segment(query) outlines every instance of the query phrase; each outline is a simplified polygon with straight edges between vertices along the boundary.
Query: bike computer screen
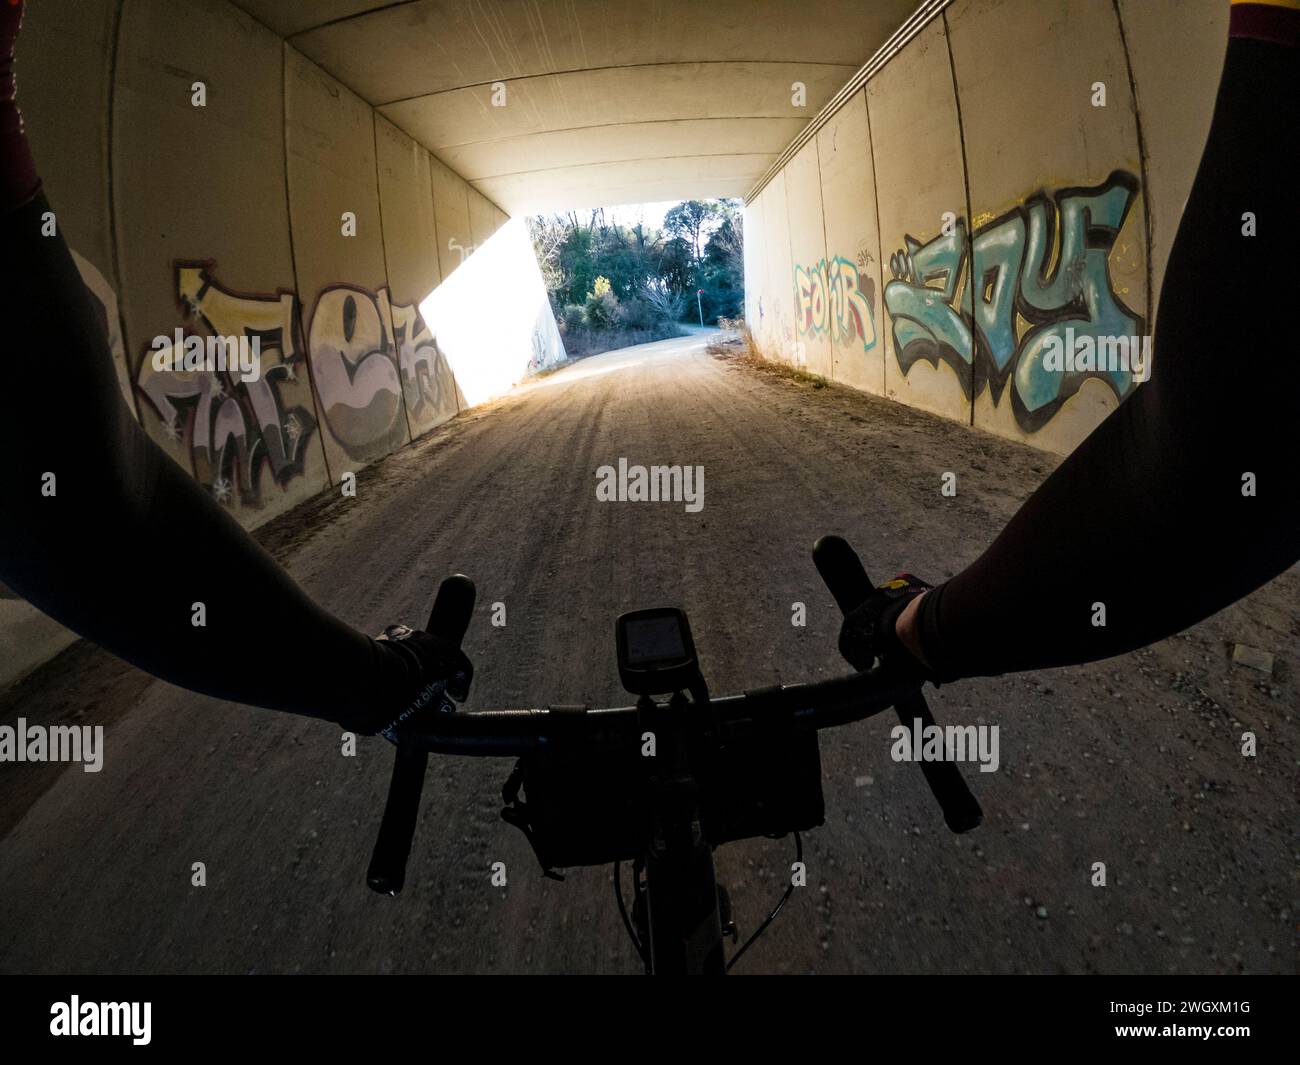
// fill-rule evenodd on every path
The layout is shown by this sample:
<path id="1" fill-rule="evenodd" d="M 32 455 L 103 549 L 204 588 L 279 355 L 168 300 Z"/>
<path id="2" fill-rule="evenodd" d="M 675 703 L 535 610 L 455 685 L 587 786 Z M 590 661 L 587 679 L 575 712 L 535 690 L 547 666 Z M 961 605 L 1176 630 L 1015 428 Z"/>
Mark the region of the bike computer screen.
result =
<path id="1" fill-rule="evenodd" d="M 635 668 L 657 663 L 670 663 L 688 658 L 679 619 L 674 616 L 662 615 L 629 620 L 625 627 L 627 639 L 627 663 Z"/>
<path id="2" fill-rule="evenodd" d="M 675 608 L 660 608 L 623 614 L 617 621 L 617 638 L 619 671 L 626 690 L 635 694 L 660 694 L 688 688 L 698 674 L 694 645 L 685 613 Z"/>

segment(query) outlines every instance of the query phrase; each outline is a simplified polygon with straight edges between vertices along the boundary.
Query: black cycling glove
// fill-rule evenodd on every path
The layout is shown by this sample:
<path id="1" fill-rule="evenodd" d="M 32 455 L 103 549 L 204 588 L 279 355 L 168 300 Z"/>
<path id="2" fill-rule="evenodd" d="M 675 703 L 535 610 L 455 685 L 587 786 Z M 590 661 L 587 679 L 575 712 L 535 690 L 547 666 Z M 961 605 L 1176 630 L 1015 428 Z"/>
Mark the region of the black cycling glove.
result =
<path id="1" fill-rule="evenodd" d="M 379 680 L 373 709 L 339 724 L 364 735 L 379 734 L 395 744 L 413 734 L 418 734 L 432 715 L 457 712 L 453 700 L 462 701 L 467 697 L 473 674 L 472 663 L 461 649 L 435 634 L 401 625 L 387 626 L 382 635 L 372 641 L 379 660 Z"/>
<path id="2" fill-rule="evenodd" d="M 902 574 L 876 587 L 869 596 L 844 618 L 839 639 L 839 649 L 844 658 L 859 671 L 870 670 L 879 659 L 881 672 L 903 680 L 934 681 L 932 674 L 902 643 L 896 632 L 896 620 L 912 599 L 930 589 L 931 585 L 909 574 Z"/>

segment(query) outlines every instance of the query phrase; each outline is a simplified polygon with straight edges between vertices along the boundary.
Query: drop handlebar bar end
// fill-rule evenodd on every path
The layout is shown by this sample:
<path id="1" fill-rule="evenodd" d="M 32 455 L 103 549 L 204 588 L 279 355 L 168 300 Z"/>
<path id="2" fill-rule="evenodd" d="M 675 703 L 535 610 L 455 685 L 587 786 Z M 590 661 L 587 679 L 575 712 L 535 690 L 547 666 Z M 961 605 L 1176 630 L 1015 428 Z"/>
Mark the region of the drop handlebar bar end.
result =
<path id="1" fill-rule="evenodd" d="M 396 749 L 388 796 L 367 875 L 367 885 L 378 893 L 397 896 L 404 885 L 406 868 L 416 823 L 428 759 L 428 750 L 417 745 L 401 744 Z M 445 578 L 439 588 L 426 630 L 459 646 L 471 620 L 476 594 L 472 580 L 460 573 Z"/>
<path id="2" fill-rule="evenodd" d="M 845 617 L 870 596 L 873 586 L 857 554 L 844 538 L 834 535 L 825 535 L 813 547 L 814 563 Z M 943 761 L 929 762 L 921 762 L 922 772 L 933 795 L 940 805 L 946 824 L 955 833 L 967 832 L 982 823 L 984 813 L 954 763 Z M 900 722 L 911 730 L 914 720 L 920 720 L 923 727 L 935 725 L 935 720 L 919 687 L 898 700 L 895 705 Z"/>

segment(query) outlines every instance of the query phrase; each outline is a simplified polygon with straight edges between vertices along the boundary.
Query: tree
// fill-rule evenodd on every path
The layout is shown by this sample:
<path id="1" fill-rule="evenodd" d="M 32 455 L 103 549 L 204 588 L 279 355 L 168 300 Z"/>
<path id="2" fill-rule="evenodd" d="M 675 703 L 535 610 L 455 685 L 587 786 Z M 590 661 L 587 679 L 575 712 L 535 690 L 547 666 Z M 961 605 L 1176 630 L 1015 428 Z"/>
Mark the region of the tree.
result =
<path id="1" fill-rule="evenodd" d="M 559 215 L 535 216 L 529 219 L 530 233 L 542 278 L 548 293 L 558 292 L 566 287 L 566 280 L 562 266 L 561 255 L 564 243 L 567 238 L 568 226 L 565 220 Z"/>
<path id="2" fill-rule="evenodd" d="M 725 269 L 743 280 L 744 260 L 743 218 L 737 204 L 722 200 L 715 216 L 719 221 L 709 238 L 704 250 L 704 259 L 719 268 Z"/>
<path id="3" fill-rule="evenodd" d="M 593 285 L 592 291 L 587 294 L 584 306 L 585 317 L 588 324 L 598 328 L 608 328 L 615 324 L 619 308 L 619 302 L 608 279 L 603 276 L 598 276 Z"/>
<path id="4" fill-rule="evenodd" d="M 640 223 L 630 226 L 612 222 L 604 209 L 530 218 L 530 228 L 541 272 L 555 313 L 575 328 L 579 322 L 595 327 L 598 321 L 617 328 L 639 328 L 658 319 L 681 320 L 688 311 L 693 318 L 696 288 L 702 288 L 706 318 L 736 314 L 743 301 L 743 239 L 739 201 L 683 201 L 667 211 L 662 232 Z"/>
<path id="5" fill-rule="evenodd" d="M 672 288 L 662 277 L 652 277 L 648 282 L 643 293 L 643 298 L 660 317 L 669 321 L 678 321 L 682 319 L 688 307 L 688 303 L 685 293 Z"/>
<path id="6" fill-rule="evenodd" d="M 682 238 L 688 242 L 693 252 L 693 262 L 699 263 L 701 256 L 701 242 L 703 231 L 710 220 L 716 216 L 718 210 L 717 201 L 686 200 L 676 205 L 665 214 L 664 222 L 666 231 L 670 236 Z"/>

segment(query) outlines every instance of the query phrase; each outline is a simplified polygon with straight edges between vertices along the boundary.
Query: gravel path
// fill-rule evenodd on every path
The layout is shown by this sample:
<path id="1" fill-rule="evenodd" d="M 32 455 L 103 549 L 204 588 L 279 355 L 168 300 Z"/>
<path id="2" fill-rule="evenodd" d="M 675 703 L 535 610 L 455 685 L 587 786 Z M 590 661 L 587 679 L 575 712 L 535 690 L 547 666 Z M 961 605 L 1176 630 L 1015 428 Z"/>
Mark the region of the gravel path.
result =
<path id="1" fill-rule="evenodd" d="M 632 607 L 673 604 L 687 609 L 712 690 L 723 692 L 844 671 L 834 649 L 839 619 L 808 554 L 818 535 L 838 531 L 857 547 L 874 577 L 906 569 L 936 580 L 972 560 L 1056 459 L 885 401 L 708 353 L 702 335 L 591 357 L 456 420 L 362 474 L 355 501 L 326 493 L 258 534 L 315 598 L 369 632 L 395 620 L 423 622 L 438 578 L 459 569 L 477 580 L 480 604 L 465 644 L 477 667 L 472 707 L 621 702 L 612 638 L 614 617 Z M 984 826 L 963 838 L 949 835 L 917 769 L 889 759 L 889 719 L 838 730 L 821 740 L 827 825 L 804 836 L 809 881 L 736 971 L 823 972 L 1294 971 L 1293 904 L 1299 574 L 1295 571 L 1190 632 L 1138 653 L 1088 667 L 946 686 L 931 699 L 940 722 L 999 725 L 1002 763 L 995 774 L 966 773 L 987 814 Z M 363 740 L 356 758 L 342 757 L 335 726 L 193 696 L 79 644 L 0 699 L 0 718 L 107 724 L 104 771 L 0 765 L 0 967 L 3 971 L 636 972 L 604 868 L 573 871 L 564 884 L 541 879 L 523 836 L 497 818 L 508 761 L 434 759 L 405 892 L 397 901 L 370 894 L 363 880 L 392 757 L 382 740 Z M 790 842 L 761 840 L 721 848 L 716 861 L 746 935 L 779 897 L 794 853 Z M 594 469 L 618 462 L 703 464 L 706 506 L 596 502 Z M 1277 655 L 1272 678 L 1230 662 L 1236 641 Z M 276 657 L 276 640 L 250 617 L 247 643 L 224 653 Z M 1257 732 L 1258 757 L 1239 754 L 1244 730 Z M 491 887 L 490 866 L 505 861 L 509 885 Z M 943 472 L 957 473 L 957 497 L 940 495 Z M 191 864 L 206 863 L 207 887 L 191 887 Z M 1091 866 L 1106 862 L 1107 887 L 1090 886 Z M 492 602 L 506 603 L 506 627 L 489 624 Z M 792 603 L 807 604 L 807 627 L 791 626 Z M 283 662 L 283 668 L 329 670 L 330 662 Z"/>

